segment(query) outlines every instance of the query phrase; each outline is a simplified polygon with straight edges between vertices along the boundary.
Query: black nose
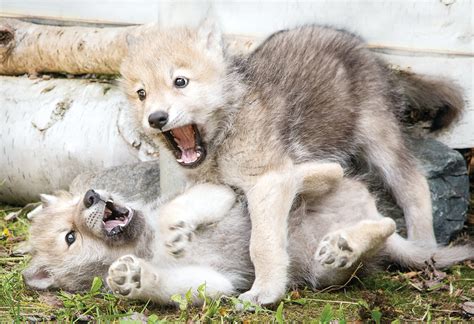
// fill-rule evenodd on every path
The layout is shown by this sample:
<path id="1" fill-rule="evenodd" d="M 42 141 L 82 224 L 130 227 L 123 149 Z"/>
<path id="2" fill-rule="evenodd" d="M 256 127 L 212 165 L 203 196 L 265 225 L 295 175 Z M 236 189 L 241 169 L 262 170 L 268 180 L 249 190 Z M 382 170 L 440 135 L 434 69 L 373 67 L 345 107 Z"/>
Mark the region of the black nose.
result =
<path id="1" fill-rule="evenodd" d="M 84 206 L 87 208 L 88 208 L 95 204 L 99 201 L 101 200 L 99 194 L 97 194 L 94 190 L 90 189 L 92 190 L 88 190 L 85 195 L 83 201 Z"/>
<path id="2" fill-rule="evenodd" d="M 167 113 L 163 111 L 158 111 L 151 114 L 150 114 L 148 118 L 149 124 L 152 128 L 156 128 L 160 129 L 165 126 L 168 120 L 168 113 Z"/>

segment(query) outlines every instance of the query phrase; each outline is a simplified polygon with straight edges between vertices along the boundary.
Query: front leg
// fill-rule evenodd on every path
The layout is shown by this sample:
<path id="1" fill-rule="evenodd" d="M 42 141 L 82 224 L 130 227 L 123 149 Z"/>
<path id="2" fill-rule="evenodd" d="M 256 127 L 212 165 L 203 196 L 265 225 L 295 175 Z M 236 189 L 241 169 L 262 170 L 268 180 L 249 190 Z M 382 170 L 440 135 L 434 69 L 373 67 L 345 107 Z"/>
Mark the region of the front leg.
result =
<path id="1" fill-rule="evenodd" d="M 194 304 L 199 304 L 203 302 L 198 297 L 197 288 L 204 283 L 206 284 L 206 294 L 212 298 L 217 298 L 222 295 L 230 295 L 236 293 L 232 283 L 225 275 L 210 268 L 199 266 L 182 266 L 162 269 L 155 266 L 144 260 L 131 255 L 127 255 L 120 258 L 111 265 L 108 272 L 107 283 L 112 292 L 125 298 L 141 300 L 145 301 L 150 300 L 160 304 L 172 304 L 171 297 L 176 294 L 185 295 L 190 289 L 192 292 L 192 300 Z"/>
<path id="2" fill-rule="evenodd" d="M 191 239 L 193 233 L 198 226 L 213 223 L 218 221 L 225 217 L 235 203 L 235 193 L 227 186 L 208 183 L 204 183 L 195 185 L 160 208 L 159 217 L 160 231 L 166 248 L 169 253 L 174 256 L 183 256 L 187 244 Z"/>
<path id="3" fill-rule="evenodd" d="M 252 188 L 246 192 L 252 225 L 250 245 L 250 256 L 255 268 L 255 280 L 251 290 L 238 297 L 243 300 L 247 300 L 257 304 L 268 304 L 276 302 L 284 295 L 288 279 L 287 270 L 289 263 L 289 258 L 286 250 L 287 244 L 287 220 L 293 201 L 298 190 L 299 182 L 294 175 L 294 169 L 281 172 L 269 172 L 260 177 Z"/>

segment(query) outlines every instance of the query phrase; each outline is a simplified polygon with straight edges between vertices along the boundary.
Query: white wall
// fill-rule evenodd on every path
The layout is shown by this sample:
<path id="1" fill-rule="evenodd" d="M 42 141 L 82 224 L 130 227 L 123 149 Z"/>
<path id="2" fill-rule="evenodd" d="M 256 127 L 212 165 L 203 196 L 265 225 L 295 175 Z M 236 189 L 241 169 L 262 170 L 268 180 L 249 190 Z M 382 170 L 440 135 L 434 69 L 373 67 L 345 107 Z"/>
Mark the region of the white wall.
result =
<path id="1" fill-rule="evenodd" d="M 372 45 L 380 48 L 387 60 L 403 68 L 422 73 L 444 76 L 453 79 L 464 88 L 468 107 L 467 113 L 452 132 L 441 137 L 442 141 L 455 148 L 474 147 L 474 47 L 473 0 L 429 0 L 367 1 L 359 0 L 275 1 L 164 1 L 142 0 L 85 0 L 81 1 L 71 0 L 1 0 L 1 15 L 24 15 L 58 17 L 66 19 L 108 22 L 135 23 L 158 22 L 164 26 L 184 24 L 197 24 L 207 13 L 210 7 L 226 33 L 263 36 L 279 29 L 305 23 L 328 24 L 348 29 L 361 35 Z"/>

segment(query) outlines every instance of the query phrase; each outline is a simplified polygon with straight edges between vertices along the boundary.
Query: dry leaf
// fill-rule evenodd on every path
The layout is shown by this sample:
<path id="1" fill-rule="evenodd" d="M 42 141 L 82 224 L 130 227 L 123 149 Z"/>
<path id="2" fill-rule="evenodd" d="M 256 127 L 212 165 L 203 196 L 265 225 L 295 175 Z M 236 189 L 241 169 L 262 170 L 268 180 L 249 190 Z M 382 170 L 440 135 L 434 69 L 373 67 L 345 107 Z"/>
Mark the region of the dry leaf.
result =
<path id="1" fill-rule="evenodd" d="M 292 292 L 291 290 L 290 296 L 291 300 L 300 299 L 301 297 L 301 295 L 299 291 L 297 290 L 293 290 Z"/>
<path id="2" fill-rule="evenodd" d="M 474 315 L 474 302 L 470 301 L 466 302 L 464 302 L 461 306 L 462 310 L 468 314 L 470 315 Z"/>
<path id="3" fill-rule="evenodd" d="M 407 273 L 402 274 L 403 276 L 404 277 L 408 279 L 418 276 L 418 272 L 416 271 L 412 271 Z"/>
<path id="4" fill-rule="evenodd" d="M 446 290 L 450 287 L 442 281 L 447 278 L 447 274 L 444 272 L 436 269 L 434 260 L 432 259 L 426 262 L 426 268 L 419 272 L 414 271 L 403 274 L 403 277 L 409 281 L 407 282 L 416 289 L 420 291 L 429 290 Z"/>
<path id="5" fill-rule="evenodd" d="M 54 308 L 59 308 L 63 307 L 63 303 L 62 302 L 55 294 L 48 292 L 44 292 L 39 295 L 39 301 L 50 306 Z"/>
<path id="6" fill-rule="evenodd" d="M 4 218 L 4 220 L 8 222 L 8 221 L 12 221 L 16 219 L 17 219 L 21 212 L 22 211 L 14 211 L 16 212 L 11 212 L 7 214 Z"/>

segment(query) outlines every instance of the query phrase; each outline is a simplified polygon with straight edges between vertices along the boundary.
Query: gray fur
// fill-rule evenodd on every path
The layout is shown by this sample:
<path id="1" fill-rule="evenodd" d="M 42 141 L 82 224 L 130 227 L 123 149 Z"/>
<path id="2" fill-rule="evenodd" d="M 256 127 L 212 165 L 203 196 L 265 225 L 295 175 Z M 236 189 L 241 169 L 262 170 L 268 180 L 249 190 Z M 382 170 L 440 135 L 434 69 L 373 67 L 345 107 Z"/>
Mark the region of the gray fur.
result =
<path id="1" fill-rule="evenodd" d="M 403 210 L 407 222 L 408 238 L 432 245 L 436 244 L 433 228 L 430 195 L 428 185 L 415 160 L 405 146 L 399 121 L 409 102 L 418 106 L 433 105 L 433 130 L 439 129 L 452 122 L 456 113 L 462 109 L 459 92 L 443 83 L 396 75 L 353 34 L 325 27 L 310 25 L 274 33 L 248 56 L 234 59 L 225 56 L 219 42 L 207 42 L 220 33 L 205 26 L 196 31 L 181 29 L 161 33 L 155 39 L 145 37 L 142 45 L 131 51 L 122 66 L 123 83 L 136 115 L 148 136 L 161 140 L 168 149 L 176 153 L 178 163 L 185 166 L 187 175 L 195 182 L 219 182 L 242 189 L 248 200 L 252 226 L 250 250 L 256 271 L 256 279 L 252 289 L 240 298 L 266 303 L 274 302 L 283 295 L 288 262 L 285 248 L 288 209 L 298 191 L 291 176 L 291 166 L 318 161 L 335 161 L 349 169 L 352 158 L 361 158 L 377 171 Z M 203 143 L 195 144 L 195 150 L 204 146 L 208 155 L 200 154 L 198 159 L 188 159 L 192 164 L 183 164 L 176 140 L 169 131 L 177 131 L 192 124 L 199 130 Z M 168 114 L 167 124 L 161 126 L 164 136 L 146 122 L 155 111 Z M 174 70 L 191 75 L 189 85 L 184 90 L 172 88 Z M 145 89 L 149 99 L 137 101 L 135 89 Z M 437 99 L 430 99 L 430 91 Z"/>
<path id="2" fill-rule="evenodd" d="M 142 200 L 146 202 L 153 202 L 160 194 L 160 171 L 158 162 L 153 161 L 151 162 L 141 162 L 132 164 L 122 165 L 105 169 L 105 170 L 85 172 L 79 175 L 74 179 L 69 187 L 69 191 L 73 194 L 81 194 L 91 188 L 103 189 L 110 192 L 114 192 L 131 200 Z"/>
<path id="3" fill-rule="evenodd" d="M 435 242 L 432 226 L 428 186 L 417 166 L 417 162 L 406 148 L 398 121 L 408 121 L 407 111 L 416 111 L 432 123 L 431 130 L 446 128 L 459 116 L 463 107 L 462 96 L 455 87 L 445 82 L 410 74 L 393 71 L 364 45 L 362 40 L 350 33 L 325 27 L 310 25 L 274 33 L 247 57 L 222 57 L 227 66 L 227 73 L 217 80 L 223 93 L 199 93 L 199 95 L 222 96 L 221 100 L 195 100 L 206 102 L 206 111 L 211 110 L 204 125 L 197 124 L 207 146 L 208 157 L 201 166 L 187 172 L 190 177 L 200 181 L 219 181 L 239 187 L 251 186 L 252 179 L 269 169 L 277 168 L 287 157 L 297 164 L 308 161 L 332 160 L 349 167 L 352 158 L 365 159 L 380 174 L 402 208 L 408 221 L 410 238 Z M 124 61 L 122 72 L 127 93 L 134 93 L 127 88 L 129 80 L 139 80 L 144 84 L 158 84 L 168 76 L 138 72 L 135 68 L 151 63 L 153 57 L 157 65 L 162 60 L 171 69 L 180 67 L 170 62 L 169 56 L 185 57 L 186 47 L 162 46 L 145 37 L 143 46 L 137 46 Z M 173 31 L 181 42 L 199 42 L 199 36 Z M 212 55 L 223 56 L 222 48 L 218 47 Z M 157 132 L 143 129 L 149 135 L 157 138 Z M 210 107 L 208 102 L 215 102 L 218 106 Z M 159 89 L 146 89 L 155 94 Z M 155 100 L 157 106 L 159 111 L 160 101 Z M 141 50 L 146 46 L 148 51 Z"/>
<path id="4" fill-rule="evenodd" d="M 178 258 L 161 253 L 163 243 L 156 220 L 161 209 L 159 200 L 153 203 L 131 202 L 117 195 L 99 191 L 103 200 L 113 199 L 117 203 L 134 208 L 136 220 L 131 229 L 136 235 L 127 235 L 113 241 L 104 236 L 96 224 L 82 224 L 91 214 L 104 207 L 100 204 L 89 210 L 84 208 L 82 199 L 63 193 L 59 195 L 57 200 L 47 205 L 33 220 L 30 237 L 32 261 L 23 274 L 27 285 L 37 289 L 59 288 L 72 291 L 88 290 L 94 276 L 106 276 L 107 269 L 116 259 L 127 254 L 135 255 L 148 261 L 155 268 L 177 268 L 192 265 L 209 267 L 224 275 L 232 283 L 234 292 L 244 291 L 250 288 L 254 278 L 254 271 L 249 253 L 250 221 L 245 200 L 241 197 L 228 214 L 216 223 L 202 225 L 194 231 L 182 254 Z M 288 250 L 291 260 L 289 286 L 307 285 L 312 288 L 321 288 L 345 283 L 361 262 L 361 271 L 372 270 L 379 259 L 395 262 L 405 267 L 423 268 L 425 261 L 433 258 L 437 266 L 444 267 L 463 260 L 474 258 L 474 249 L 470 246 L 427 248 L 418 242 L 408 241 L 396 234 L 391 235 L 360 255 L 350 267 L 325 267 L 316 257 L 322 240 L 333 233 L 359 225 L 364 221 L 379 221 L 383 219 L 376 210 L 374 200 L 363 184 L 355 180 L 345 179 L 332 191 L 322 196 L 301 198 L 296 202 L 289 218 L 289 239 Z M 81 233 L 82 249 L 58 254 L 58 238 L 54 228 L 60 228 L 64 236 L 64 219 L 72 216 L 75 220 L 74 228 Z M 349 251 L 355 248 L 353 237 L 348 237 L 342 248 Z M 170 300 L 158 300 L 166 304 Z M 371 241 L 366 235 L 363 240 Z M 147 168 L 154 168 L 148 163 Z"/>

